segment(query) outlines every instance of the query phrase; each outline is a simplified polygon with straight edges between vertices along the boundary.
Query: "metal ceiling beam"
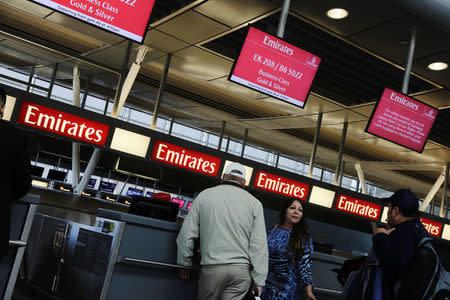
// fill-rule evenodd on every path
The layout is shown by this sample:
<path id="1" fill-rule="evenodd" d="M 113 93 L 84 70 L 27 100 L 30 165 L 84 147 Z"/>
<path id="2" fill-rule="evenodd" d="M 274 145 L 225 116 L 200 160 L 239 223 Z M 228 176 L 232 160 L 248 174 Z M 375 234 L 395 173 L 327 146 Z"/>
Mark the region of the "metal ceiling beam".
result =
<path id="1" fill-rule="evenodd" d="M 317 120 L 315 133 L 314 137 L 312 153 L 311 153 L 309 165 L 309 170 L 308 177 L 312 177 L 313 168 L 316 154 L 318 142 L 318 138 L 320 133 L 320 129 L 322 121 L 323 114 L 321 111 L 318 115 L 318 119 Z"/>
<path id="2" fill-rule="evenodd" d="M 342 165 L 342 160 L 345 143 L 346 137 L 347 134 L 348 122 L 344 122 L 344 123 L 342 131 L 341 141 L 338 154 L 338 160 L 335 171 L 334 178 L 334 182 L 333 182 L 336 186 L 338 183 L 338 178 L 342 171 L 341 167 Z"/>
<path id="3" fill-rule="evenodd" d="M 153 131 L 156 127 L 157 119 L 159 115 L 159 111 L 162 100 L 166 85 L 168 73 L 171 61 L 172 54 L 168 53 L 167 56 L 165 65 L 160 84 L 158 92 L 158 95 L 155 104 L 152 121 L 150 129 L 151 128 Z"/>
<path id="4" fill-rule="evenodd" d="M 445 218 L 447 217 L 446 210 L 448 210 L 448 207 L 446 207 L 447 192 L 447 188 L 449 175 L 450 163 L 447 162 L 445 169 L 445 178 L 443 187 L 443 191 L 442 196 L 440 208 L 440 217 Z"/>
<path id="5" fill-rule="evenodd" d="M 364 174 L 361 166 L 361 162 L 360 161 L 356 161 L 355 164 L 355 168 L 357 172 L 358 177 L 361 187 L 363 195 L 364 194 L 368 194 L 367 186 L 365 180 Z"/>
<path id="6" fill-rule="evenodd" d="M 137 54 L 135 60 L 132 65 L 125 80 L 123 81 L 123 85 L 120 94 L 119 99 L 116 98 L 114 102 L 113 108 L 111 113 L 111 117 L 117 118 L 120 112 L 124 105 L 135 80 L 140 69 L 140 64 L 144 58 L 149 48 L 146 45 L 140 46 Z"/>
<path id="7" fill-rule="evenodd" d="M 445 172 L 447 169 L 445 168 L 440 175 L 426 196 L 422 204 L 419 209 L 422 212 L 426 210 L 431 201 L 432 200 L 442 184 L 445 180 Z"/>
<path id="8" fill-rule="evenodd" d="M 80 175 L 80 146 L 77 142 L 73 142 L 72 145 L 72 187 L 74 190 L 77 188 Z M 80 108 L 80 70 L 78 65 L 75 65 L 73 69 L 73 105 Z"/>

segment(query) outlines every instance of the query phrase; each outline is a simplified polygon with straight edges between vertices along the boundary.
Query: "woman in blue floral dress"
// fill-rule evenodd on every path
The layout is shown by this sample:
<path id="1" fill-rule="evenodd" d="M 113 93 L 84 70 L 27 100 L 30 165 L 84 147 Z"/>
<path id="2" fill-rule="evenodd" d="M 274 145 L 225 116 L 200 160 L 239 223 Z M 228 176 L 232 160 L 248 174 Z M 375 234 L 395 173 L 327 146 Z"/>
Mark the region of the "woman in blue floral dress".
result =
<path id="1" fill-rule="evenodd" d="M 313 250 L 312 243 L 306 221 L 303 217 L 303 208 L 299 199 L 290 199 L 287 206 L 280 213 L 280 224 L 276 226 L 268 235 L 269 263 L 269 270 L 266 282 L 261 297 L 264 300 L 295 300 L 297 296 L 298 287 L 306 287 L 306 299 L 311 300 L 316 299 L 312 291 L 313 283 L 311 268 L 311 257 Z"/>

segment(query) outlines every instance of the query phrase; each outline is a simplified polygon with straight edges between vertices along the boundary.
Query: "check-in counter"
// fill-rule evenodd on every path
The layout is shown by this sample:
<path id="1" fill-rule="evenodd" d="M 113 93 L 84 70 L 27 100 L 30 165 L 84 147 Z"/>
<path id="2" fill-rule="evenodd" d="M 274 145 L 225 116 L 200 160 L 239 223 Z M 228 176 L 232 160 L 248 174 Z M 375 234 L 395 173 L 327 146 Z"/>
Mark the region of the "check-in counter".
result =
<path id="1" fill-rule="evenodd" d="M 11 298 L 24 254 L 29 235 L 38 203 L 39 203 L 39 196 L 27 194 L 22 198 L 14 202 L 11 207 L 11 215 L 10 236 L 8 256 L 1 258 L 0 263 L 0 292 L 2 296 L 2 299 L 9 300 Z"/>
<path id="2" fill-rule="evenodd" d="M 116 241 L 112 253 L 100 299 L 154 299 L 168 300 L 173 299 L 196 299 L 198 273 L 194 271 L 192 276 L 186 281 L 180 279 L 178 273 L 180 267 L 176 263 L 176 238 L 181 227 L 179 224 L 120 212 L 98 209 L 97 218 L 102 222 L 109 220 L 118 222 Z M 332 268 L 341 268 L 345 258 L 315 252 L 312 259 L 312 265 L 316 289 L 314 293 L 322 299 L 338 299 L 341 293 L 342 288 L 336 278 L 336 273 L 332 272 Z"/>
<path id="3" fill-rule="evenodd" d="M 131 299 L 135 300 L 146 299 L 158 299 L 162 300 L 181 299 L 196 299 L 198 273 L 193 270 L 188 280 L 182 280 L 179 276 L 179 267 L 176 263 L 176 238 L 181 228 L 181 224 L 114 211 L 99 209 L 97 213 L 97 218 L 104 222 L 105 220 L 118 221 L 117 233 L 100 299 Z"/>

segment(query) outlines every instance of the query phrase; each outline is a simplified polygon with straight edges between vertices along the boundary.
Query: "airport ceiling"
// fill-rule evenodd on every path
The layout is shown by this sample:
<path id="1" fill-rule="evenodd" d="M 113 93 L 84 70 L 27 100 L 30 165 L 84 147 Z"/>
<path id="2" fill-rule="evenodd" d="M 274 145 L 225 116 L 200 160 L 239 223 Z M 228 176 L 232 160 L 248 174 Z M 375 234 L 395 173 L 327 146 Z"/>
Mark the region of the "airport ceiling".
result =
<path id="1" fill-rule="evenodd" d="M 147 53 L 127 102 L 148 111 L 153 109 L 161 76 L 168 52 L 172 56 L 161 113 L 187 124 L 219 133 L 225 120 L 225 135 L 242 139 L 247 128 L 249 142 L 296 157 L 310 157 L 318 113 L 324 113 L 316 158 L 318 163 L 335 170 L 343 124 L 349 122 L 344 153 L 345 172 L 355 174 L 354 164 L 357 160 L 381 162 L 397 162 L 399 168 L 371 167 L 364 170 L 367 178 L 391 187 L 409 187 L 423 196 L 430 188 L 450 158 L 450 68 L 438 72 L 427 69 L 429 63 L 439 61 L 450 63 L 450 7 L 437 0 L 429 0 L 428 10 L 417 8 L 419 1 L 363 1 L 357 0 L 333 1 L 292 0 L 284 36 L 287 41 L 323 58 L 304 110 L 228 81 L 227 78 L 241 44 L 248 23 L 275 36 L 283 0 L 277 0 L 156 0 L 150 20 L 150 25 L 144 44 L 153 49 Z M 26 0 L 0 0 L 0 66 L 28 73 L 34 68 L 34 72 L 43 78 L 51 78 L 55 62 L 59 64 L 56 80 L 71 84 L 73 66 L 75 61 L 81 64 L 81 77 L 85 82 L 89 76 L 89 89 L 107 97 L 114 97 L 128 45 L 127 40 Z M 409 45 L 411 27 L 417 28 L 416 44 L 408 95 L 440 109 L 438 119 L 422 154 L 407 149 L 363 132 L 383 87 L 388 86 L 400 92 Z M 348 9 L 349 17 L 339 20 L 328 19 L 325 12 L 336 5 Z M 133 61 L 139 45 L 133 42 L 128 68 Z"/>

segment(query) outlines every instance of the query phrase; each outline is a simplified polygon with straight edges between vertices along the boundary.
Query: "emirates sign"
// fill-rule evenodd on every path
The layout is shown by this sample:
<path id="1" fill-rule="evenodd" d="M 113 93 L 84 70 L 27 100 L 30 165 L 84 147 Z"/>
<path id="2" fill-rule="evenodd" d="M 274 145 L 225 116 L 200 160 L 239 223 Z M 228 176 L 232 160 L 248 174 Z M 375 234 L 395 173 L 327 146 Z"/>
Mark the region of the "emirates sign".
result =
<path id="1" fill-rule="evenodd" d="M 285 196 L 299 198 L 297 199 L 305 200 L 309 190 L 309 186 L 308 184 L 281 177 L 277 175 L 272 174 L 261 171 L 258 171 L 255 178 L 254 183 L 255 188 L 264 190 L 280 194 Z"/>
<path id="2" fill-rule="evenodd" d="M 175 145 L 157 140 L 153 148 L 151 159 L 157 161 L 158 161 L 185 169 L 212 176 L 217 176 L 219 167 L 221 162 L 221 159 L 212 156 Z"/>
<path id="3" fill-rule="evenodd" d="M 54 133 L 100 146 L 104 146 L 109 132 L 109 125 L 107 125 L 82 118 L 78 116 L 70 114 L 30 102 L 24 101 L 22 105 L 17 123 L 34 128 Z"/>
<path id="4" fill-rule="evenodd" d="M 378 220 L 380 217 L 381 209 L 381 205 L 365 201 L 359 199 L 344 195 L 339 194 L 334 208 L 337 210 L 360 216 L 374 220 Z"/>
<path id="5" fill-rule="evenodd" d="M 429 233 L 433 236 L 439 237 L 441 234 L 443 224 L 439 222 L 434 221 L 424 218 L 421 217 L 420 219 L 422 223 Z"/>

